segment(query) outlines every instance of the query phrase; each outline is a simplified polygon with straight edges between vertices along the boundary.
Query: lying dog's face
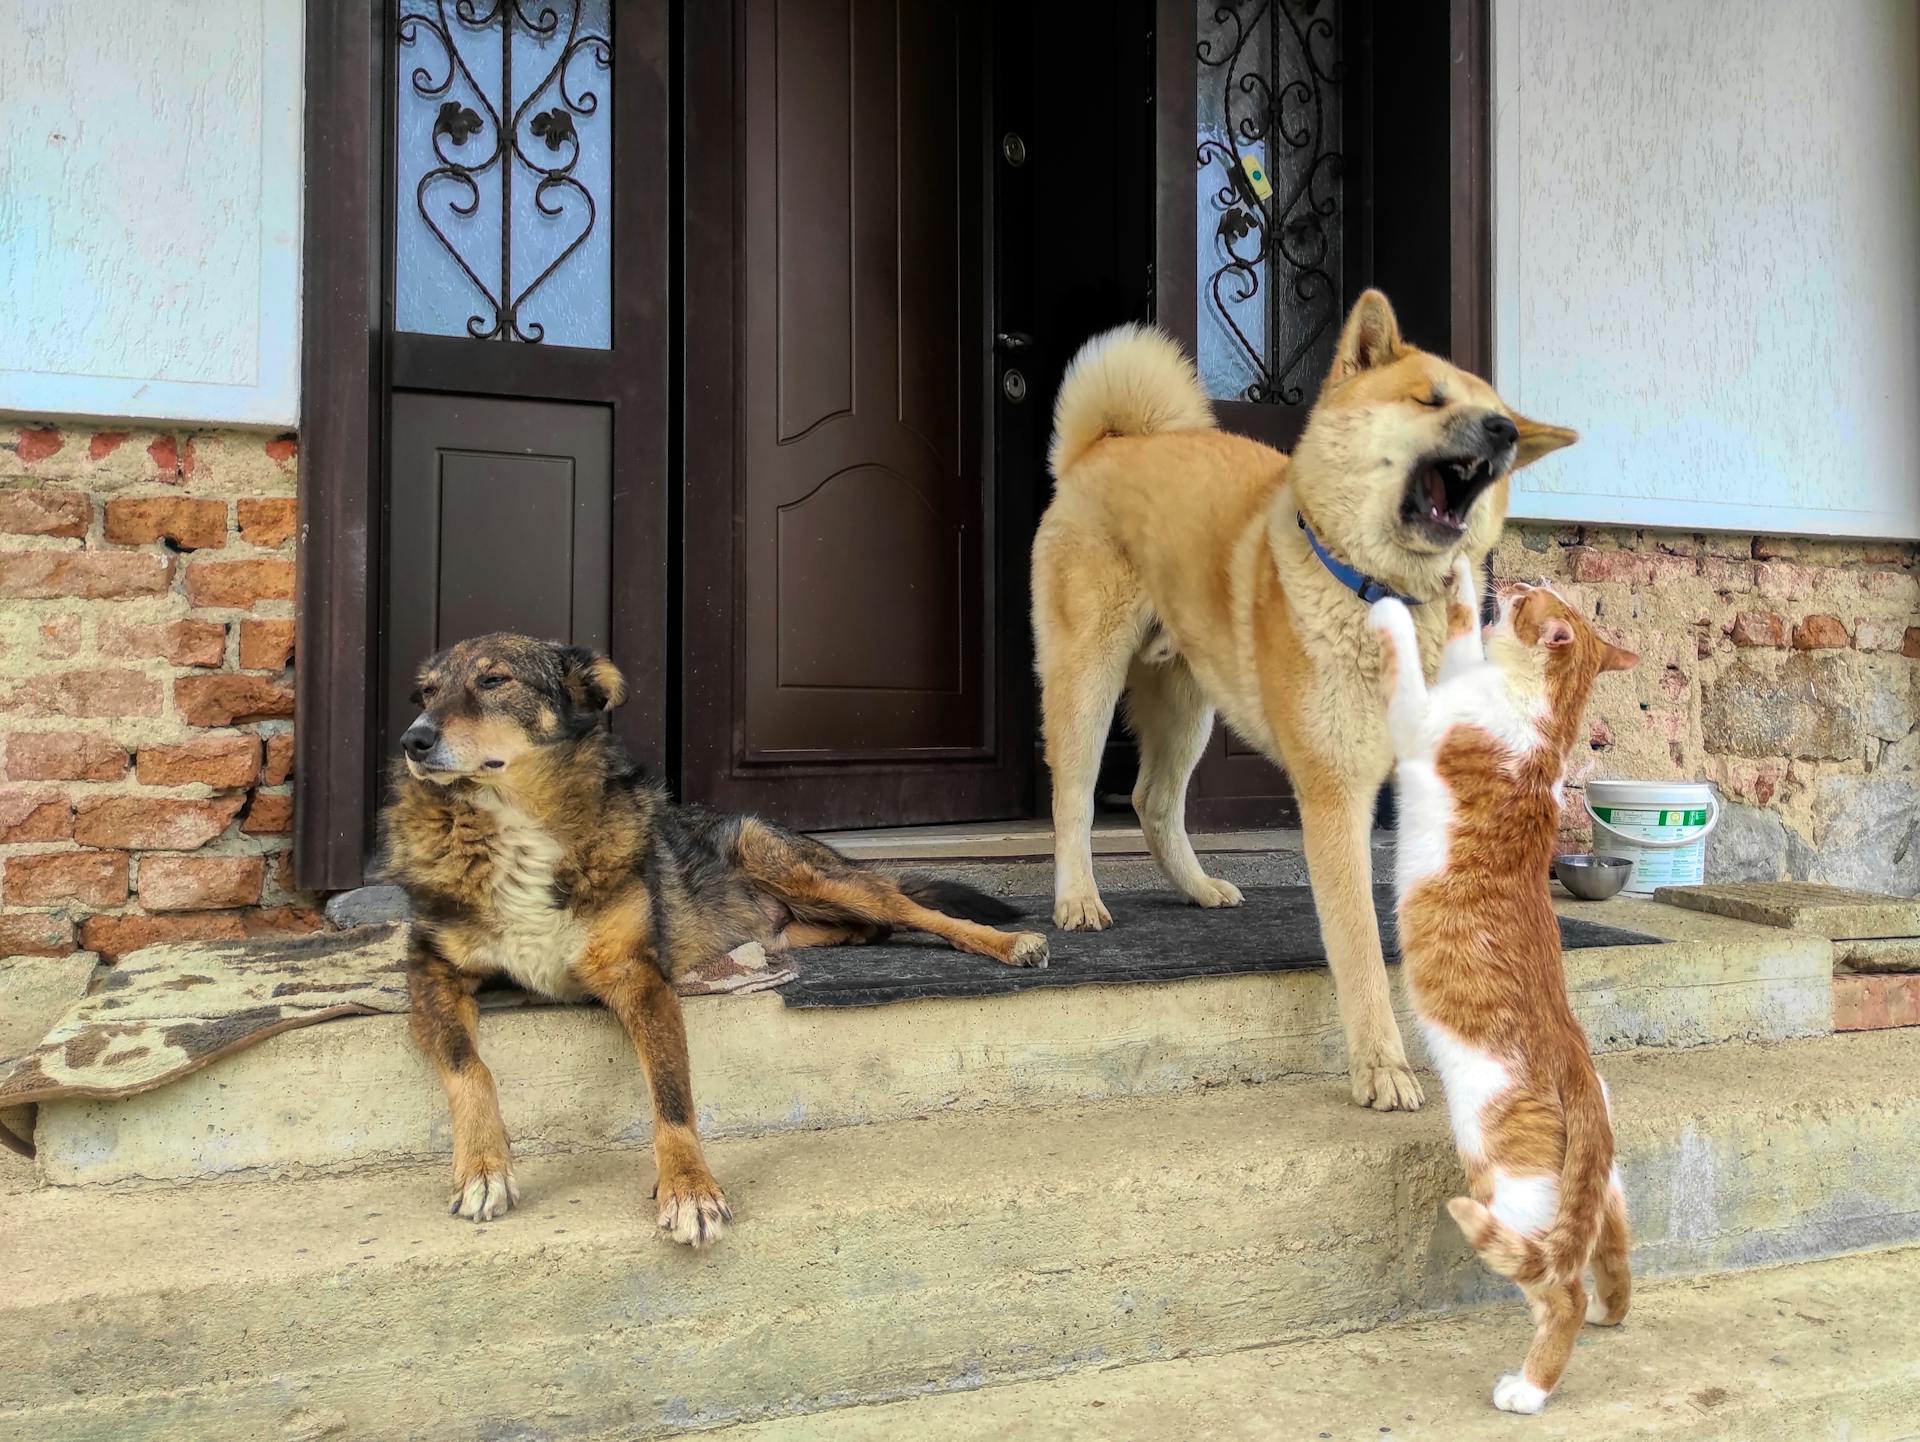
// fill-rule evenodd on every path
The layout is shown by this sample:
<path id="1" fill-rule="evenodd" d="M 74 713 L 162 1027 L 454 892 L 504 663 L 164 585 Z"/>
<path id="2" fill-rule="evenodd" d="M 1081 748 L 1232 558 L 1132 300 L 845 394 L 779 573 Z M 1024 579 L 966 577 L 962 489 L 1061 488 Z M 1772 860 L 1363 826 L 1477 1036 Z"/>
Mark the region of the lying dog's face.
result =
<path id="1" fill-rule="evenodd" d="M 1531 421 L 1509 410 L 1486 381 L 1403 342 L 1386 297 L 1369 290 L 1357 303 L 1344 328 L 1332 368 L 1295 454 L 1291 473 L 1302 505 L 1329 545 L 1345 550 L 1351 563 L 1391 575 L 1406 575 L 1409 567 L 1444 577 L 1461 551 L 1477 556 L 1491 547 L 1504 519 L 1511 473 L 1578 438 L 1572 431 Z"/>
<path id="2" fill-rule="evenodd" d="M 507 633 L 496 633 L 460 642 L 428 659 L 419 670 L 414 701 L 424 709 L 400 739 L 408 770 L 417 778 L 443 784 L 458 779 L 485 781 L 503 776 L 519 760 L 544 748 L 577 740 L 594 730 L 602 715 L 626 699 L 625 681 L 610 660 L 584 648 L 563 646 Z"/>

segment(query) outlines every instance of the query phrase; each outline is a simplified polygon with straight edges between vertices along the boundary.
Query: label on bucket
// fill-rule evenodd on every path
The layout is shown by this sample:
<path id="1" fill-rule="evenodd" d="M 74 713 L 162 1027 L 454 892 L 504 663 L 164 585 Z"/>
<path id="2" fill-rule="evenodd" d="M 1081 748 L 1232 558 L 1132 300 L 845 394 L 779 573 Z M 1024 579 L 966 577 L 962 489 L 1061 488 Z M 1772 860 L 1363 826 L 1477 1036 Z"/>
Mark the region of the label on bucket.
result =
<path id="1" fill-rule="evenodd" d="M 1657 841 L 1681 841 L 1691 837 L 1706 827 L 1709 814 L 1707 808 L 1636 808 L 1593 806 L 1593 815 L 1621 834 L 1598 843 L 1595 849 L 1633 861 L 1633 871 L 1626 890 L 1646 895 L 1663 886 L 1699 885 L 1704 879 L 1704 846 L 1700 841 L 1670 849 L 1644 849 L 1633 844 L 1636 840 Z"/>
<path id="2" fill-rule="evenodd" d="M 1622 826 L 1669 828 L 1703 827 L 1707 824 L 1708 812 L 1705 808 L 1691 809 L 1635 809 L 1601 806 L 1594 806 L 1593 811 L 1598 818 L 1613 825 Z M 1677 839 L 1677 832 L 1659 836 L 1653 839 Z"/>

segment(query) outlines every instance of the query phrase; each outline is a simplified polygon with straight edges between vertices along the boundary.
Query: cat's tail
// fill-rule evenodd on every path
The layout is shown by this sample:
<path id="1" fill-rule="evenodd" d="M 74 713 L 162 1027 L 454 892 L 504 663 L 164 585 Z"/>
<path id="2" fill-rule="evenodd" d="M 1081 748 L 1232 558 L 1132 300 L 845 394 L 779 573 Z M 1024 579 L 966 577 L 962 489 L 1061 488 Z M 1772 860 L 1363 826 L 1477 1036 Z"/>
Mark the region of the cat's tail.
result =
<path id="1" fill-rule="evenodd" d="M 1567 1143 L 1561 1174 L 1559 1207 L 1554 1222 L 1538 1237 L 1528 1236 L 1505 1223 L 1486 1206 L 1469 1198 L 1455 1198 L 1447 1207 L 1469 1243 L 1491 1269 L 1525 1288 L 1563 1283 L 1579 1278 L 1585 1268 L 1599 1233 L 1613 1171 L 1613 1138 L 1606 1100 L 1597 1075 L 1588 1068 L 1578 1068 L 1579 1075 L 1563 1086 L 1561 1098 Z"/>

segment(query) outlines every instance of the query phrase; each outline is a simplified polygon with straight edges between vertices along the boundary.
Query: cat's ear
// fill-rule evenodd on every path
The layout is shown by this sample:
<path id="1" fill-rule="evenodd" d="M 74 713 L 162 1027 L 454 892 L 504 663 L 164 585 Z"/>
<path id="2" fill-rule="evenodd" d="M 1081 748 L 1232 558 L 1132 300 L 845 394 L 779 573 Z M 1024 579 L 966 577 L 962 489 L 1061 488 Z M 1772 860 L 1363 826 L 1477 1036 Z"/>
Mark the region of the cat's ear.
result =
<path id="1" fill-rule="evenodd" d="M 1540 630 L 1540 644 L 1549 649 L 1557 649 L 1571 645 L 1575 638 L 1573 627 L 1564 617 L 1556 616 L 1548 618 Z"/>
<path id="2" fill-rule="evenodd" d="M 1638 654 L 1610 644 L 1605 646 L 1600 667 L 1600 671 L 1626 671 L 1634 668 L 1639 660 Z"/>

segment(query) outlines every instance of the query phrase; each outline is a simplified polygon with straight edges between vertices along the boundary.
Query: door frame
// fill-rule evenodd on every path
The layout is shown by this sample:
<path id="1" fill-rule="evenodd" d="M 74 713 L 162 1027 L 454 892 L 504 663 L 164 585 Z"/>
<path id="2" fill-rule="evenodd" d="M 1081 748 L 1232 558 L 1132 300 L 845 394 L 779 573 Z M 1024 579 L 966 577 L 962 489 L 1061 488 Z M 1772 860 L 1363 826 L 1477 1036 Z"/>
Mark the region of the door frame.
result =
<path id="1" fill-rule="evenodd" d="M 994 738 L 984 757 L 860 763 L 744 760 L 745 614 L 738 601 L 746 519 L 743 474 L 746 441 L 741 412 L 744 232 L 739 183 L 744 164 L 744 0 L 715 0 L 681 7 L 683 183 L 679 393 L 680 423 L 681 650 L 678 695 L 681 785 L 684 798 L 734 811 L 777 805 L 840 825 L 906 824 L 956 809 L 992 818 L 1024 816 L 1032 807 L 1035 711 L 1025 630 L 1027 567 L 1000 554 L 1003 534 L 1029 521 L 1032 501 L 998 479 L 1013 445 L 1031 450 L 1030 437 L 1014 437 L 996 385 L 995 330 L 1021 330 L 1023 318 L 1002 316 L 1000 218 L 1014 204 L 1023 171 L 1010 172 L 982 145 L 983 300 L 970 376 L 983 394 L 982 483 L 994 492 L 983 512 L 982 552 L 992 563 L 981 636 L 996 652 L 985 700 Z M 1005 129 L 1004 46 L 998 43 L 1004 3 L 989 7 L 982 65 L 993 78 L 982 139 Z"/>
<path id="2" fill-rule="evenodd" d="M 371 753 L 381 702 L 387 400 L 395 343 L 431 351 L 432 338 L 397 340 L 389 318 L 392 219 L 389 205 L 395 8 L 386 0 L 363 5 L 307 0 L 299 513 L 295 623 L 294 874 L 302 889 L 335 890 L 362 884 L 380 795 L 380 759 Z M 655 768 L 666 764 L 669 627 L 666 559 L 671 343 L 669 176 L 672 97 L 671 0 L 625 0 L 614 8 L 613 326 L 633 364 L 599 400 L 614 412 L 612 650 L 638 682 L 615 729 Z M 580 398 L 568 385 L 581 367 L 555 346 L 552 395 Z"/>

